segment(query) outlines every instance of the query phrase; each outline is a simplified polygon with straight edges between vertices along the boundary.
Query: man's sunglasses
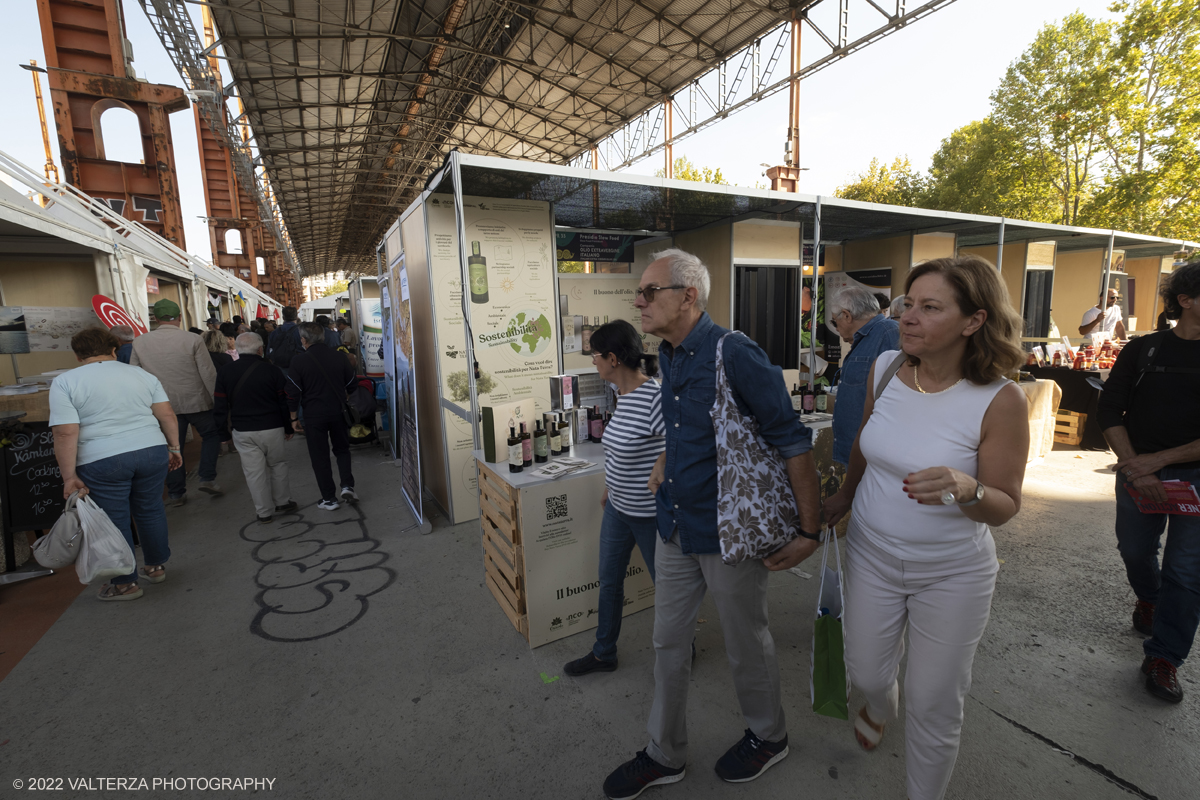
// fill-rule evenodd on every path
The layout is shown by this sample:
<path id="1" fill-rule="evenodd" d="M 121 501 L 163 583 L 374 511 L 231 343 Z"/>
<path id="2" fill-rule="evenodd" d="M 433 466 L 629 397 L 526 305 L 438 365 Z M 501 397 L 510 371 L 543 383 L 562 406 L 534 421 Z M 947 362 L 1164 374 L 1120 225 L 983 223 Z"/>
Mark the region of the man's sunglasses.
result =
<path id="1" fill-rule="evenodd" d="M 639 297 L 644 297 L 647 303 L 652 303 L 657 292 L 665 290 L 686 289 L 690 287 L 685 286 L 676 285 L 672 286 L 659 287 L 651 286 L 637 289 L 635 294 Z"/>

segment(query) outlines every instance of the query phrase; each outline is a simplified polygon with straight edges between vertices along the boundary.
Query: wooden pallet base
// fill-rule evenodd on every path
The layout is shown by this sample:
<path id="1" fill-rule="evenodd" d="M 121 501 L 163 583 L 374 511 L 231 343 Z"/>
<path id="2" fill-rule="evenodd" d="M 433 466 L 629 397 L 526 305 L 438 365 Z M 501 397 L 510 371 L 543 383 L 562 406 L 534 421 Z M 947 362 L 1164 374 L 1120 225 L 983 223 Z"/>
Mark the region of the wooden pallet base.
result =
<path id="1" fill-rule="evenodd" d="M 519 496 L 486 465 L 477 461 L 480 510 L 481 540 L 485 570 L 485 583 L 506 616 L 518 632 L 528 640 L 529 636 L 524 573 L 524 552 L 520 527 L 520 509 Z"/>
<path id="2" fill-rule="evenodd" d="M 1082 441 L 1084 429 L 1087 417 L 1086 413 L 1080 413 L 1068 411 L 1059 411 L 1055 420 L 1055 430 L 1054 439 L 1055 443 L 1078 446 Z"/>

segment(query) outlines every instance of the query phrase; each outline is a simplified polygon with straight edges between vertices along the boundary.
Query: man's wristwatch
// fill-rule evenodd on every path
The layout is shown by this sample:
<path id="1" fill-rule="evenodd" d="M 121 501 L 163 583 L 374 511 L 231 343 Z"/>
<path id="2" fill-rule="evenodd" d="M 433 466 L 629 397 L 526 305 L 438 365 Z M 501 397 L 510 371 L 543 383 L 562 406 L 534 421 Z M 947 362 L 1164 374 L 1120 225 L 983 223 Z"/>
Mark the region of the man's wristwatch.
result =
<path id="1" fill-rule="evenodd" d="M 806 532 L 801 526 L 796 530 L 798 530 L 799 535 L 807 539 L 819 542 L 822 540 L 822 536 L 821 532 L 813 533 Z"/>
<path id="2" fill-rule="evenodd" d="M 984 496 L 985 488 L 983 484 L 977 480 L 977 485 L 972 498 L 968 501 L 956 501 L 959 505 L 964 507 L 974 505 L 980 502 Z"/>

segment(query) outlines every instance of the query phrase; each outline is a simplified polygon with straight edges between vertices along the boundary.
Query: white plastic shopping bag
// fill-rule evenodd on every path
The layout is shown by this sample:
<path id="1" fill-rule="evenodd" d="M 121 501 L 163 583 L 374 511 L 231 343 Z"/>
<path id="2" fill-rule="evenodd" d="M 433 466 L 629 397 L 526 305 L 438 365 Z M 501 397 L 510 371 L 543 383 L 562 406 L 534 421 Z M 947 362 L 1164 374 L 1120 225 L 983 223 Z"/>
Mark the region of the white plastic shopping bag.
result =
<path id="1" fill-rule="evenodd" d="M 134 572 L 136 567 L 135 557 L 123 535 L 106 514 L 88 495 L 77 501 L 77 509 L 83 533 L 79 555 L 75 564 L 79 580 L 86 585 L 98 578 L 108 578 L 126 575 Z"/>

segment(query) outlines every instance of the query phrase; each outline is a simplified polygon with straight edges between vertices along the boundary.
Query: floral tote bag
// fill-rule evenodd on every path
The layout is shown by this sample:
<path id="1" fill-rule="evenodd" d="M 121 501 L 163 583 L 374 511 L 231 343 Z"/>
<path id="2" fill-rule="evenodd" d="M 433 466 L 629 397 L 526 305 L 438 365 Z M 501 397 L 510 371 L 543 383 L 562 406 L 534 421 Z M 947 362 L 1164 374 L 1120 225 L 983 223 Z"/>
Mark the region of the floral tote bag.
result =
<path id="1" fill-rule="evenodd" d="M 745 335 L 735 331 L 724 335 L 717 344 L 715 365 L 716 375 L 715 402 L 710 412 L 715 428 L 719 494 L 717 505 L 718 529 L 722 559 L 727 564 L 734 565 L 746 559 L 760 559 L 769 555 L 799 535 L 799 516 L 783 457 L 761 437 L 756 419 L 742 414 L 736 405 L 723 363 L 723 345 L 728 336 Z"/>

